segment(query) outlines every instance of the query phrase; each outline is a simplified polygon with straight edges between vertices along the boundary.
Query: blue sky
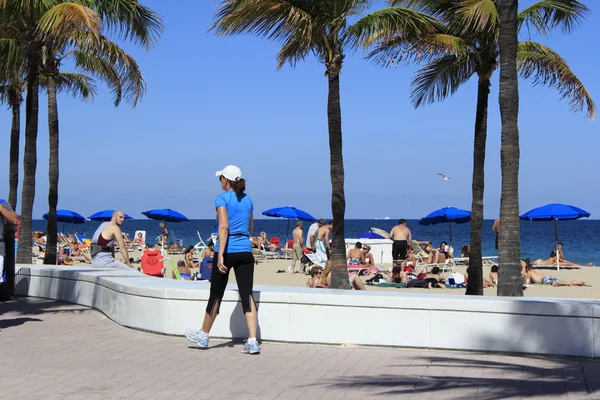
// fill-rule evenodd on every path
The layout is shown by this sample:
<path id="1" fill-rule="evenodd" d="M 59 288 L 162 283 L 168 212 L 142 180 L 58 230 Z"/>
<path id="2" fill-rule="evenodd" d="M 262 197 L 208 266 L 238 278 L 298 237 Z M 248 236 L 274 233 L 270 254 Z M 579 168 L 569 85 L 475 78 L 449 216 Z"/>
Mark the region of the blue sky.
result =
<path id="1" fill-rule="evenodd" d="M 208 30 L 218 3 L 192 0 L 165 1 L 145 0 L 146 4 L 164 16 L 167 29 L 156 47 L 150 52 L 124 45 L 141 65 L 149 90 L 135 110 L 125 105 L 114 109 L 109 95 L 103 88 L 91 104 L 63 95 L 59 96 L 60 136 L 60 169 L 59 208 L 69 208 L 86 215 L 105 208 L 122 208 L 138 219 L 142 210 L 171 207 L 194 219 L 214 217 L 214 197 L 220 191 L 213 172 L 230 163 L 240 166 L 248 182 L 247 186 L 258 213 L 269 208 L 292 204 L 318 217 L 330 217 L 329 152 L 326 113 L 327 87 L 323 66 L 311 57 L 294 68 L 287 66 L 277 72 L 275 57 L 279 44 L 254 36 L 216 37 Z M 383 69 L 364 59 L 362 52 L 346 56 L 341 79 L 347 218 L 401 217 L 418 218 L 439 207 L 450 206 L 471 209 L 472 147 L 476 97 L 476 76 L 448 100 L 415 110 L 410 103 L 409 85 L 416 66 Z M 521 144 L 520 203 L 522 212 L 550 202 L 570 203 L 588 210 L 594 219 L 600 216 L 597 156 L 600 140 L 598 121 L 590 124 L 582 113 L 573 114 L 555 90 L 520 81 L 520 126 Z M 595 7 L 585 24 L 568 37 L 559 32 L 542 41 L 563 56 L 599 103 L 597 39 L 600 35 L 600 8 Z M 486 168 L 485 217 L 494 219 L 499 212 L 500 184 L 500 123 L 498 105 L 498 72 L 494 73 L 490 99 Z M 34 219 L 47 211 L 48 137 L 44 94 L 41 98 L 36 195 Z M 5 161 L 0 164 L 0 187 L 8 192 L 8 149 L 11 112 L 2 110 L 0 114 L 0 130 L 4 132 Z M 438 171 L 451 176 L 451 181 L 441 181 Z M 520 1 L 522 9 L 534 1 Z"/>

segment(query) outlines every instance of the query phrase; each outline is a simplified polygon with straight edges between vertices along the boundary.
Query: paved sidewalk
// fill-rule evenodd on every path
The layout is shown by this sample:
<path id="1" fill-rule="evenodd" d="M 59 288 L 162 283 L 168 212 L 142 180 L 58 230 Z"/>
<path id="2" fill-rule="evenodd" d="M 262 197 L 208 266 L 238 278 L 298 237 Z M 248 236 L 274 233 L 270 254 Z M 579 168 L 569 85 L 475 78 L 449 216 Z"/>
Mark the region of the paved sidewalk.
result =
<path id="1" fill-rule="evenodd" d="M 3 399 L 237 399 L 317 399 L 321 398 L 366 399 L 527 399 L 600 399 L 600 361 L 586 359 L 514 356 L 493 354 L 384 348 L 346 348 L 335 346 L 263 343 L 261 356 L 240 355 L 242 344 L 212 340 L 210 350 L 198 350 L 184 338 L 157 335 L 124 328 L 114 323 L 98 312 L 82 306 L 40 299 L 21 299 L 14 302 L 0 303 L 0 392 Z"/>

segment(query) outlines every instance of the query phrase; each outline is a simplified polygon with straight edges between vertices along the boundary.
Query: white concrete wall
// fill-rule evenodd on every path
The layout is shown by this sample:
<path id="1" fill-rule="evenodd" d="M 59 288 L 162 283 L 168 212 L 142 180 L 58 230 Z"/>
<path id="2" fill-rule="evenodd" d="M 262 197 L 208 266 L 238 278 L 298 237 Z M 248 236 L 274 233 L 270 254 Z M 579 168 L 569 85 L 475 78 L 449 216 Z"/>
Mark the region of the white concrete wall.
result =
<path id="1" fill-rule="evenodd" d="M 595 300 L 471 297 L 462 296 L 410 293 L 410 289 L 401 289 L 396 292 L 342 291 L 288 287 L 255 286 L 255 298 L 259 308 L 259 337 L 263 340 L 316 343 L 373 345 L 531 353 L 600 357 L 600 302 Z M 18 295 L 64 300 L 96 308 L 121 325 L 164 334 L 183 335 L 188 327 L 198 328 L 201 324 L 209 293 L 209 283 L 161 279 L 130 272 L 77 267 L 60 267 L 18 264 L 16 282 Z M 220 314 L 211 333 L 213 337 L 244 338 L 248 334 L 234 285 L 226 291 Z"/>

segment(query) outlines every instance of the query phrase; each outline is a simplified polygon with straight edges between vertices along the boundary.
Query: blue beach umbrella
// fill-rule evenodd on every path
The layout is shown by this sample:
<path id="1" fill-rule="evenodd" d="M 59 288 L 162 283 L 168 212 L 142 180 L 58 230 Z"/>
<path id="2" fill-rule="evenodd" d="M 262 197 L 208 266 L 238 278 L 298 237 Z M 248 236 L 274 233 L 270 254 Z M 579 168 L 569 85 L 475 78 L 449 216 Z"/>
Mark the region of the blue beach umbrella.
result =
<path id="1" fill-rule="evenodd" d="M 167 222 L 185 222 L 185 221 L 189 222 L 189 219 L 182 214 L 178 212 L 171 209 L 156 209 L 152 210 L 149 210 L 141 213 L 150 219 L 157 220 Z"/>
<path id="2" fill-rule="evenodd" d="M 312 221 L 316 221 L 316 218 L 315 218 L 306 212 L 302 210 L 292 206 L 286 206 L 284 207 L 274 208 L 263 212 L 262 214 L 266 216 L 272 217 L 285 218 L 288 220 L 286 234 L 286 245 L 288 240 L 289 234 L 289 224 L 291 219 L 298 220 Z"/>
<path id="3" fill-rule="evenodd" d="M 96 221 L 110 221 L 115 210 L 109 209 L 110 210 L 105 210 L 97 212 L 89 216 L 88 219 Z M 133 219 L 132 217 L 127 214 L 125 214 L 125 218 L 126 220 Z"/>
<path id="4" fill-rule="evenodd" d="M 64 227 L 65 223 L 79 224 L 83 224 L 85 221 L 85 217 L 76 212 L 69 210 L 64 209 L 60 209 L 56 211 L 57 218 L 57 222 L 63 222 L 63 233 L 64 231 Z M 46 213 L 43 215 L 43 219 L 48 220 L 49 215 L 50 214 Z"/>
<path id="5" fill-rule="evenodd" d="M 284 207 L 274 208 L 263 212 L 262 214 L 266 216 L 272 217 L 276 217 L 290 219 L 298 219 L 308 221 L 314 221 L 317 219 L 312 216 L 306 212 L 302 210 L 292 206 L 286 206 Z"/>
<path id="6" fill-rule="evenodd" d="M 452 223 L 461 224 L 469 222 L 471 219 L 471 212 L 466 210 L 459 209 L 454 207 L 446 207 L 436 210 L 419 220 L 419 225 L 434 225 L 444 223 L 449 223 L 450 243 L 450 247 L 452 247 L 452 228 L 451 230 Z"/>
<path id="7" fill-rule="evenodd" d="M 356 236 L 358 237 L 355 238 L 360 239 L 384 239 L 384 236 L 378 234 L 374 232 L 368 231 L 369 232 L 364 232 Z"/>
<path id="8" fill-rule="evenodd" d="M 571 205 L 552 203 L 531 210 L 521 215 L 519 219 L 531 221 L 554 221 L 556 249 L 557 270 L 559 267 L 558 244 L 558 239 L 557 220 L 575 220 L 581 218 L 588 217 L 592 214 L 582 209 Z"/>

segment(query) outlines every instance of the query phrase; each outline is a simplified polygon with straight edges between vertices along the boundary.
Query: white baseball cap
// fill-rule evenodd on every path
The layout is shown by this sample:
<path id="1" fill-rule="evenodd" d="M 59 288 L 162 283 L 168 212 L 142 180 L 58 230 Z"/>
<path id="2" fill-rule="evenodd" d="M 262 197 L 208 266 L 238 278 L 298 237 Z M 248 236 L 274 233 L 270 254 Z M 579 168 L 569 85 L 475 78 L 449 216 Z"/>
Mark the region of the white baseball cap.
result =
<path id="1" fill-rule="evenodd" d="M 216 174 L 217 177 L 223 176 L 229 180 L 234 182 L 239 180 L 242 179 L 242 173 L 240 169 L 236 166 L 232 165 L 228 165 L 220 171 L 217 171 Z"/>

